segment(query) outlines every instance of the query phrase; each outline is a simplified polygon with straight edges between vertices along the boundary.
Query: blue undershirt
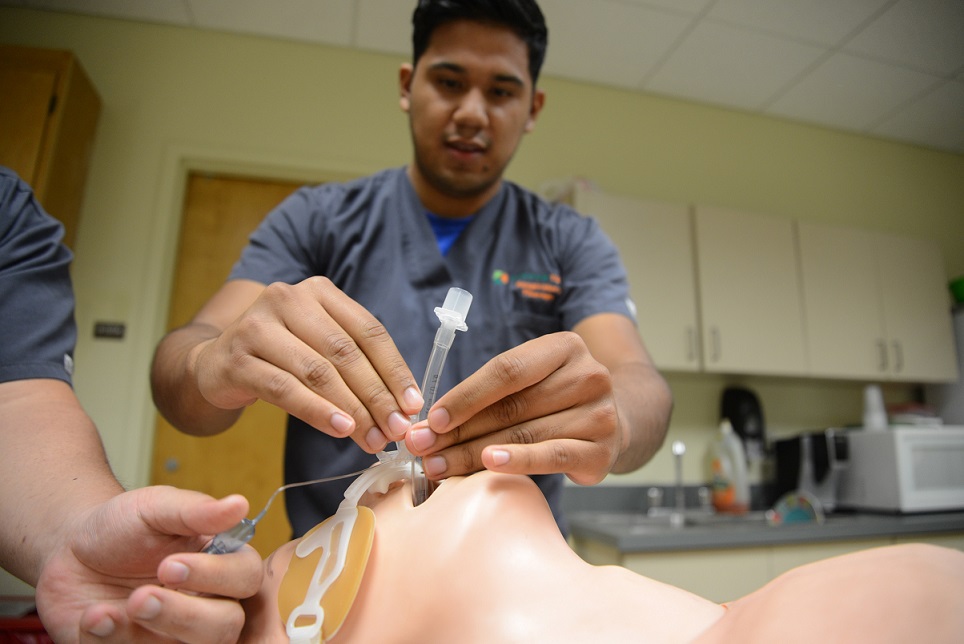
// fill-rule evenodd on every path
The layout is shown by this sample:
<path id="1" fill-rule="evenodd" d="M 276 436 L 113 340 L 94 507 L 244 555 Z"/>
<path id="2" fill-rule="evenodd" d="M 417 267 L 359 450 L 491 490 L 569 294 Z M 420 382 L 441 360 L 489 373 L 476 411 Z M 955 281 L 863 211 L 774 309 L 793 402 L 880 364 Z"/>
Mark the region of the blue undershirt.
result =
<path id="1" fill-rule="evenodd" d="M 455 218 L 446 218 L 438 216 L 429 212 L 426 212 L 430 225 L 435 235 L 439 249 L 442 255 L 446 256 L 449 250 L 458 237 L 468 224 L 472 221 L 473 217 Z"/>

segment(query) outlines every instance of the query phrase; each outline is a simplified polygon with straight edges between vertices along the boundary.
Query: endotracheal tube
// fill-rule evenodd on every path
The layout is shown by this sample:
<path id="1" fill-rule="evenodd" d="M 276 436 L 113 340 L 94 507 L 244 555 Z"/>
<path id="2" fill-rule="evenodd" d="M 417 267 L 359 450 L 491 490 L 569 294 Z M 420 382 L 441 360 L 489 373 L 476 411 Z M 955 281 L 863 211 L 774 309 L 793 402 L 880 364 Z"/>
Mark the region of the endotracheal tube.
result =
<path id="1" fill-rule="evenodd" d="M 424 375 L 421 388 L 424 404 L 421 410 L 412 420 L 416 422 L 425 420 L 431 407 L 434 403 L 438 392 L 438 385 L 446 357 L 453 343 L 456 331 L 467 331 L 465 320 L 473 299 L 470 293 L 460 288 L 453 287 L 449 290 L 442 306 L 434 309 L 440 323 Z M 426 478 L 422 466 L 422 459 L 412 457 L 413 504 L 418 505 L 425 501 L 434 489 L 435 484 Z M 400 454 L 411 456 L 403 441 L 398 441 L 397 447 Z"/>

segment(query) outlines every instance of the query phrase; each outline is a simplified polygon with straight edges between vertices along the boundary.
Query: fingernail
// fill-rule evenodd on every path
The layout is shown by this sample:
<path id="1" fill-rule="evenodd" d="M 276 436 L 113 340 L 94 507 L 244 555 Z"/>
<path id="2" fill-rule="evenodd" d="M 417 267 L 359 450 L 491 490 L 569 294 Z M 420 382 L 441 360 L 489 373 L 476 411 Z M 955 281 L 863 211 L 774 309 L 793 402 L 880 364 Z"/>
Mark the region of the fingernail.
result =
<path id="1" fill-rule="evenodd" d="M 411 422 L 399 412 L 392 412 L 388 419 L 388 427 L 390 432 L 393 437 L 400 438 L 408 431 L 411 426 Z"/>
<path id="2" fill-rule="evenodd" d="M 423 398 L 415 387 L 408 387 L 403 393 L 403 399 L 407 408 L 412 409 L 421 409 L 424 404 Z"/>
<path id="3" fill-rule="evenodd" d="M 444 458 L 440 456 L 433 456 L 423 459 L 423 467 L 427 475 L 432 476 L 440 475 L 447 470 L 447 464 Z"/>
<path id="4" fill-rule="evenodd" d="M 109 616 L 105 616 L 92 627 L 87 631 L 92 635 L 103 638 L 110 636 L 114 632 L 115 626 L 114 621 Z"/>
<path id="5" fill-rule="evenodd" d="M 165 571 L 165 583 L 170 584 L 180 584 L 186 581 L 189 575 L 190 569 L 184 564 L 180 562 L 171 562 L 167 564 Z"/>
<path id="6" fill-rule="evenodd" d="M 410 433 L 411 440 L 416 449 L 421 452 L 426 450 L 436 443 L 436 434 L 429 429 L 414 429 Z"/>
<path id="7" fill-rule="evenodd" d="M 382 432 L 376 427 L 370 429 L 366 435 L 366 442 L 371 449 L 375 451 L 380 451 L 387 445 L 387 441 Z"/>
<path id="8" fill-rule="evenodd" d="M 354 422 L 352 418 L 339 412 L 334 412 L 331 417 L 330 422 L 331 427 L 338 433 L 344 436 L 350 434 L 352 431 L 354 426 Z"/>
<path id="9" fill-rule="evenodd" d="M 501 466 L 507 464 L 509 461 L 510 456 L 508 450 L 497 449 L 493 449 L 490 453 L 493 463 L 497 466 Z"/>
<path id="10" fill-rule="evenodd" d="M 430 427 L 432 427 L 439 431 L 447 429 L 450 419 L 448 412 L 443 408 L 438 408 L 431 412 L 428 417 Z"/>
<path id="11" fill-rule="evenodd" d="M 159 600 L 155 596 L 149 596 L 140 609 L 136 612 L 135 617 L 140 620 L 152 620 L 160 614 L 162 606 Z"/>

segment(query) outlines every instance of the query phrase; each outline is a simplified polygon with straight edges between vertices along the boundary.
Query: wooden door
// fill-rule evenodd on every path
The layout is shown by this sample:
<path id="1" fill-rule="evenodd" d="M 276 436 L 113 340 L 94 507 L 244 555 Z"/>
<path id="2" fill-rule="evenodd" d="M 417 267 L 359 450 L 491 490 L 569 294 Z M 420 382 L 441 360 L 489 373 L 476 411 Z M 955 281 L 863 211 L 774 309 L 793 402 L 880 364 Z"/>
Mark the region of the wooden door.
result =
<path id="1" fill-rule="evenodd" d="M 192 174 L 189 179 L 183 215 L 168 324 L 170 330 L 188 322 L 204 303 L 224 282 L 252 231 L 265 215 L 301 184 Z M 277 407 L 259 401 L 246 410 L 232 428 L 216 436 L 194 437 L 178 432 L 159 415 L 156 422 L 151 482 L 198 490 L 219 498 L 235 492 L 245 495 L 251 505 L 251 516 L 258 512 L 275 489 L 282 484 L 283 454 L 286 414 Z M 290 538 L 290 525 L 287 520 L 283 495 L 279 496 L 257 528 L 252 544 L 264 557 Z"/>

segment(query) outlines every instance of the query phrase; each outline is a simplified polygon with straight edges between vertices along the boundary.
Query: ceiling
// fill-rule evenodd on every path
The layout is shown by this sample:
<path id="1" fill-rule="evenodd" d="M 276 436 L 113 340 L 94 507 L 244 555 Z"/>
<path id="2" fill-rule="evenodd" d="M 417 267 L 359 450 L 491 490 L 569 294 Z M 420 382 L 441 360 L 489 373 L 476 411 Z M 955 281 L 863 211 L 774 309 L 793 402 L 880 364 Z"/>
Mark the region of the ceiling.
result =
<path id="1" fill-rule="evenodd" d="M 964 154 L 964 0 L 539 0 L 550 28 L 550 48 L 543 74 L 694 101 Z M 410 18 L 414 0 L 49 0 L 0 0 L 0 4 L 153 22 L 358 48 L 408 57 L 410 53 Z"/>

